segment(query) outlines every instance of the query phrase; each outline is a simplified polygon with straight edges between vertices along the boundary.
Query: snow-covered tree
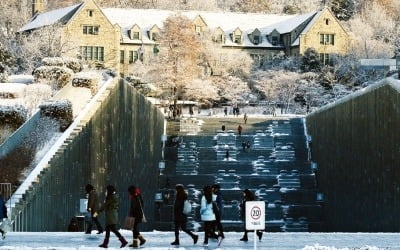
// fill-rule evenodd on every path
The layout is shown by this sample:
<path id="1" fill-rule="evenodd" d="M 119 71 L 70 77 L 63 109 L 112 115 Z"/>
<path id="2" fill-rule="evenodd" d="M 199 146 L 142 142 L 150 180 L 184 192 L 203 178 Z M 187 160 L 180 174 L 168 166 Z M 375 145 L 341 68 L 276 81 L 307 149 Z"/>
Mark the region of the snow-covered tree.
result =
<path id="1" fill-rule="evenodd" d="M 159 72 L 164 82 L 173 92 L 174 106 L 176 105 L 176 101 L 184 92 L 185 85 L 193 79 L 198 78 L 200 72 L 199 63 L 200 54 L 202 49 L 198 36 L 192 26 L 191 20 L 182 15 L 175 15 L 167 18 L 164 22 L 163 28 L 160 37 L 160 51 L 159 55 L 160 59 L 159 68 Z"/>
<path id="2" fill-rule="evenodd" d="M 354 15 L 355 11 L 355 4 L 354 0 L 331 0 L 329 5 L 332 11 L 339 20 L 347 21 L 348 20 Z"/>
<path id="3" fill-rule="evenodd" d="M 184 94 L 187 99 L 197 101 L 202 103 L 210 107 L 215 102 L 219 101 L 220 97 L 218 93 L 218 89 L 213 83 L 210 79 L 205 80 L 199 79 L 195 79 L 192 81 L 188 82 L 188 83 L 185 88 L 185 92 Z"/>
<path id="4" fill-rule="evenodd" d="M 233 11 L 243 12 L 262 13 L 267 13 L 269 10 L 268 0 L 239 0 L 232 8 Z"/>

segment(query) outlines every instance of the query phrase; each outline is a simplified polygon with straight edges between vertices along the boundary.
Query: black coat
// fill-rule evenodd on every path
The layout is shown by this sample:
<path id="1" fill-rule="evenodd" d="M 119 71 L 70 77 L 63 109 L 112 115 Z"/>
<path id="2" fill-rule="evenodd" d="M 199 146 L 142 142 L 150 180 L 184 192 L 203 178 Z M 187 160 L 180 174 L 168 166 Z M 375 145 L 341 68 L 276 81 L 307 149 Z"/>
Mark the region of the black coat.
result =
<path id="1" fill-rule="evenodd" d="M 174 221 L 182 222 L 186 222 L 187 220 L 187 216 L 183 213 L 184 203 L 184 201 L 187 199 L 179 198 L 177 197 L 174 203 Z"/>
<path id="2" fill-rule="evenodd" d="M 135 195 L 137 196 L 132 196 L 131 200 L 131 204 L 129 214 L 129 216 L 135 217 L 135 221 L 140 222 L 142 222 L 143 216 L 143 201 L 141 195 Z"/>

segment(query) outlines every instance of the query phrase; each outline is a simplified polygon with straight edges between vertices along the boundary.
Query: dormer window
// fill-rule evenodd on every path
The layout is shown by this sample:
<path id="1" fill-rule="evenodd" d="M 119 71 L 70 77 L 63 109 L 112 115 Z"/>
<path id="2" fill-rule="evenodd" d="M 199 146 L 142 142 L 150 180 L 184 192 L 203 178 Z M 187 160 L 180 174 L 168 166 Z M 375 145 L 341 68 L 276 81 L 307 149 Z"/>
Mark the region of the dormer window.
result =
<path id="1" fill-rule="evenodd" d="M 257 35 L 256 34 L 253 38 L 254 44 L 256 44 L 256 45 L 260 43 L 261 43 L 261 37 Z"/>
<path id="2" fill-rule="evenodd" d="M 219 44 L 223 43 L 223 34 L 218 34 L 217 36 L 216 34 L 215 41 L 217 43 L 221 43 Z"/>
<path id="3" fill-rule="evenodd" d="M 140 40 L 142 39 L 141 34 L 141 30 L 139 26 L 135 24 L 129 31 L 128 29 L 129 38 L 133 40 Z"/>
<path id="4" fill-rule="evenodd" d="M 156 41 L 158 40 L 158 33 L 157 32 L 153 32 L 152 34 L 151 32 L 151 40 Z"/>
<path id="5" fill-rule="evenodd" d="M 132 32 L 131 34 L 131 38 L 134 40 L 139 40 L 139 32 Z"/>
<path id="6" fill-rule="evenodd" d="M 275 46 L 276 45 L 278 44 L 278 37 L 274 36 L 272 36 L 271 39 L 271 44 Z"/>
<path id="7" fill-rule="evenodd" d="M 234 43 L 239 43 L 237 44 L 241 43 L 241 35 L 234 35 Z"/>
<path id="8" fill-rule="evenodd" d="M 199 34 L 202 33 L 202 27 L 197 25 L 195 25 L 195 32 Z"/>
<path id="9" fill-rule="evenodd" d="M 147 31 L 148 36 L 150 40 L 155 41 L 157 41 L 159 38 L 160 29 L 156 26 L 158 25 L 155 25 Z"/>

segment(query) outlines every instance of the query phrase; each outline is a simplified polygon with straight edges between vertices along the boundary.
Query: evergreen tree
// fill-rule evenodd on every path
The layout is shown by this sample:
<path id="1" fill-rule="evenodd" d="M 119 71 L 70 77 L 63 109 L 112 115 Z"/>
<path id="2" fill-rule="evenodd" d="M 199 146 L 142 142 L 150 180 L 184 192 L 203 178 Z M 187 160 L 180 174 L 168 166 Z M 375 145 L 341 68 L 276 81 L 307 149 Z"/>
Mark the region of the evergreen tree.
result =
<path id="1" fill-rule="evenodd" d="M 345 21 L 349 20 L 355 13 L 355 4 L 354 0 L 331 0 L 330 5 L 331 10 L 332 10 L 336 17 L 337 18 L 340 20 Z"/>
<path id="2" fill-rule="evenodd" d="M 317 52 L 314 48 L 308 48 L 305 52 L 301 59 L 301 63 L 300 67 L 303 72 L 319 72 L 321 69 L 321 64 L 318 53 Z"/>

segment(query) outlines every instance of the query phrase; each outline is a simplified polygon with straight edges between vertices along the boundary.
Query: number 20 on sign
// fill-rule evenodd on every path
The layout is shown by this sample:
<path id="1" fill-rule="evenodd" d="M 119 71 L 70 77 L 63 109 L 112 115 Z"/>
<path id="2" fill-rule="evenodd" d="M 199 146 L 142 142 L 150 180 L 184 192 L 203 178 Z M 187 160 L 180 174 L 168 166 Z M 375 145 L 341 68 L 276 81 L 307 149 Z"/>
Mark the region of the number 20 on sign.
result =
<path id="1" fill-rule="evenodd" d="M 246 212 L 245 216 L 246 220 L 246 229 L 249 230 L 264 230 L 265 228 L 265 202 L 263 201 L 249 201 L 245 203 L 246 207 Z"/>

